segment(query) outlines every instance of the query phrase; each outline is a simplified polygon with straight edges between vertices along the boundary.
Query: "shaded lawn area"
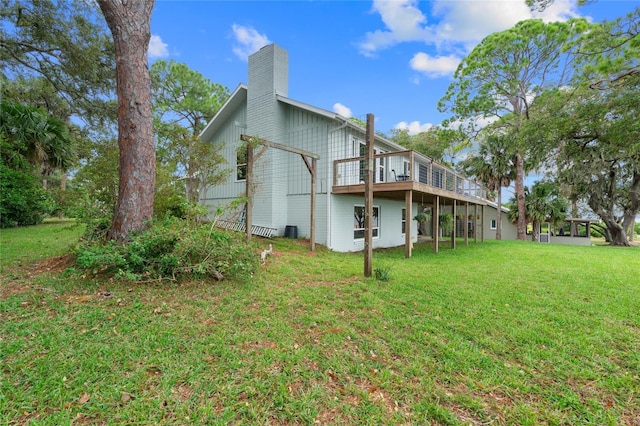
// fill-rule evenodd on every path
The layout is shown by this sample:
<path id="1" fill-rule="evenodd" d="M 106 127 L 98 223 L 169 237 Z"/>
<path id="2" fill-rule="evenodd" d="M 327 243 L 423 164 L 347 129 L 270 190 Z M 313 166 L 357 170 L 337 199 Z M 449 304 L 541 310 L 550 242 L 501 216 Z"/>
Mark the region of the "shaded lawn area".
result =
<path id="1" fill-rule="evenodd" d="M 205 282 L 140 284 L 83 278 L 73 274 L 29 276 L 16 273 L 2 282 L 0 302 L 0 353 L 2 369 L 0 392 L 0 423 L 73 424 L 469 424 L 640 424 L 640 248 L 574 247 L 492 240 L 434 254 L 429 246 L 415 246 L 412 259 L 404 259 L 403 248 L 374 252 L 374 267 L 389 268 L 390 282 L 362 278 L 363 254 L 339 254 L 320 249 L 313 255 L 300 241 L 274 240 L 274 253 L 250 282 Z"/>

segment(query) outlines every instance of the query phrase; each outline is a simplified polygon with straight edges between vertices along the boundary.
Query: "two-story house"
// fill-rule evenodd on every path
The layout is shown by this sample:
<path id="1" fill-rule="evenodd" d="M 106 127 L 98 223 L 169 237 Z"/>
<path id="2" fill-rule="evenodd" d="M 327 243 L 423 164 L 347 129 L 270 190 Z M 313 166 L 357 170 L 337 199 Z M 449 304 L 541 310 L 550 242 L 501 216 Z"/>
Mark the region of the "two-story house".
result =
<path id="1" fill-rule="evenodd" d="M 251 224 L 274 229 L 274 235 L 284 235 L 287 230 L 295 229 L 298 237 L 309 238 L 313 224 L 315 241 L 333 250 L 346 252 L 362 250 L 364 246 L 364 217 L 365 127 L 333 112 L 288 98 L 288 52 L 272 43 L 250 56 L 248 63 L 248 84 L 240 84 L 201 134 L 202 142 L 218 144 L 233 171 L 228 182 L 209 189 L 200 199 L 212 212 L 247 192 L 247 152 L 239 149 L 243 138 L 256 137 L 274 144 L 268 147 L 256 148 L 251 166 Z M 483 239 L 484 222 L 491 220 L 485 216 L 486 194 L 483 187 L 431 159 L 376 135 L 374 144 L 375 164 L 374 174 L 373 247 L 409 246 L 419 238 L 418 224 L 412 219 L 417 213 L 428 210 L 434 218 L 446 211 L 455 217 L 456 235 Z M 437 241 L 440 236 L 437 219 L 419 227 L 423 234 L 430 234 Z M 243 221 L 245 216 L 240 209 L 226 210 L 227 220 Z M 314 192 L 311 188 L 311 159 L 314 164 Z M 314 196 L 314 224 L 310 213 L 312 192 Z"/>

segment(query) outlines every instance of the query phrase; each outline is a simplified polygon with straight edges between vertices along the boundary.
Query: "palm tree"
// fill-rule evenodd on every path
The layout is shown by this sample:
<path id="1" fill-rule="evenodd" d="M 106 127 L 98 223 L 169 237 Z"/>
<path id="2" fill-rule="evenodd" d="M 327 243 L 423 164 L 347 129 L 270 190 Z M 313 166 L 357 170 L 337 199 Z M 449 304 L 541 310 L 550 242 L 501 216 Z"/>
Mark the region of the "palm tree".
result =
<path id="1" fill-rule="evenodd" d="M 532 241 L 539 241 L 540 228 L 542 222 L 549 222 L 554 225 L 556 225 L 564 221 L 567 216 L 568 204 L 566 200 L 560 197 L 558 187 L 555 182 L 547 181 L 539 181 L 534 183 L 531 189 L 525 187 L 525 212 L 526 222 L 532 224 Z M 510 216 L 510 220 L 515 221 L 517 218 L 515 210 Z M 515 205 L 515 199 L 511 199 L 510 203 Z"/>
<path id="2" fill-rule="evenodd" d="M 46 177 L 55 169 L 67 170 L 75 156 L 71 137 L 66 123 L 62 120 L 49 114 L 41 109 L 9 100 L 3 100 L 0 104 L 0 131 L 9 142 L 13 144 L 13 154 L 19 154 L 31 164 L 39 169 L 46 190 Z"/>
<path id="3" fill-rule="evenodd" d="M 466 158 L 461 164 L 462 168 L 467 175 L 474 177 L 486 186 L 489 191 L 496 192 L 497 196 L 496 235 L 496 240 L 501 240 L 502 204 L 501 189 L 510 185 L 514 177 L 515 171 L 513 156 L 509 151 L 505 136 L 491 135 L 480 143 L 478 154 Z"/>

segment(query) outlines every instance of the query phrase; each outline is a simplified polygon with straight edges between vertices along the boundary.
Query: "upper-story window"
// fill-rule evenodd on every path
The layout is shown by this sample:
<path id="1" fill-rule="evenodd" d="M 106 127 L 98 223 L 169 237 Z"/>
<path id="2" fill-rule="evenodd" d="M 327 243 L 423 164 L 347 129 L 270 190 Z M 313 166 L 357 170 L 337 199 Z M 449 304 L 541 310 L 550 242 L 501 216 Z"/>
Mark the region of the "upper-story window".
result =
<path id="1" fill-rule="evenodd" d="M 236 152 L 236 181 L 242 181 L 246 180 L 247 172 L 247 151 L 243 149 L 238 149 Z"/>

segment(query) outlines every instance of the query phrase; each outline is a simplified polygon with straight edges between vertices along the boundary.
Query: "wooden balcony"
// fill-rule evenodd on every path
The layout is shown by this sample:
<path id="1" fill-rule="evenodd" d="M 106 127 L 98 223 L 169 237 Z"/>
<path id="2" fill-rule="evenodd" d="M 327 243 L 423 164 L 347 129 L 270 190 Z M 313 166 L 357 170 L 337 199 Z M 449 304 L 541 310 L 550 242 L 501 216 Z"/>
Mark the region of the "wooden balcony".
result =
<path id="1" fill-rule="evenodd" d="M 427 204 L 432 203 L 436 196 L 446 199 L 481 205 L 485 205 L 487 201 L 487 192 L 484 186 L 457 173 L 449 168 L 434 161 L 414 151 L 400 151 L 398 152 L 375 154 L 374 159 L 374 182 L 373 189 L 375 197 L 404 200 L 406 191 L 413 191 L 413 200 Z M 361 157 L 335 160 L 333 166 L 333 184 L 332 193 L 337 194 L 364 194 L 364 177 L 366 173 L 366 157 Z"/>

